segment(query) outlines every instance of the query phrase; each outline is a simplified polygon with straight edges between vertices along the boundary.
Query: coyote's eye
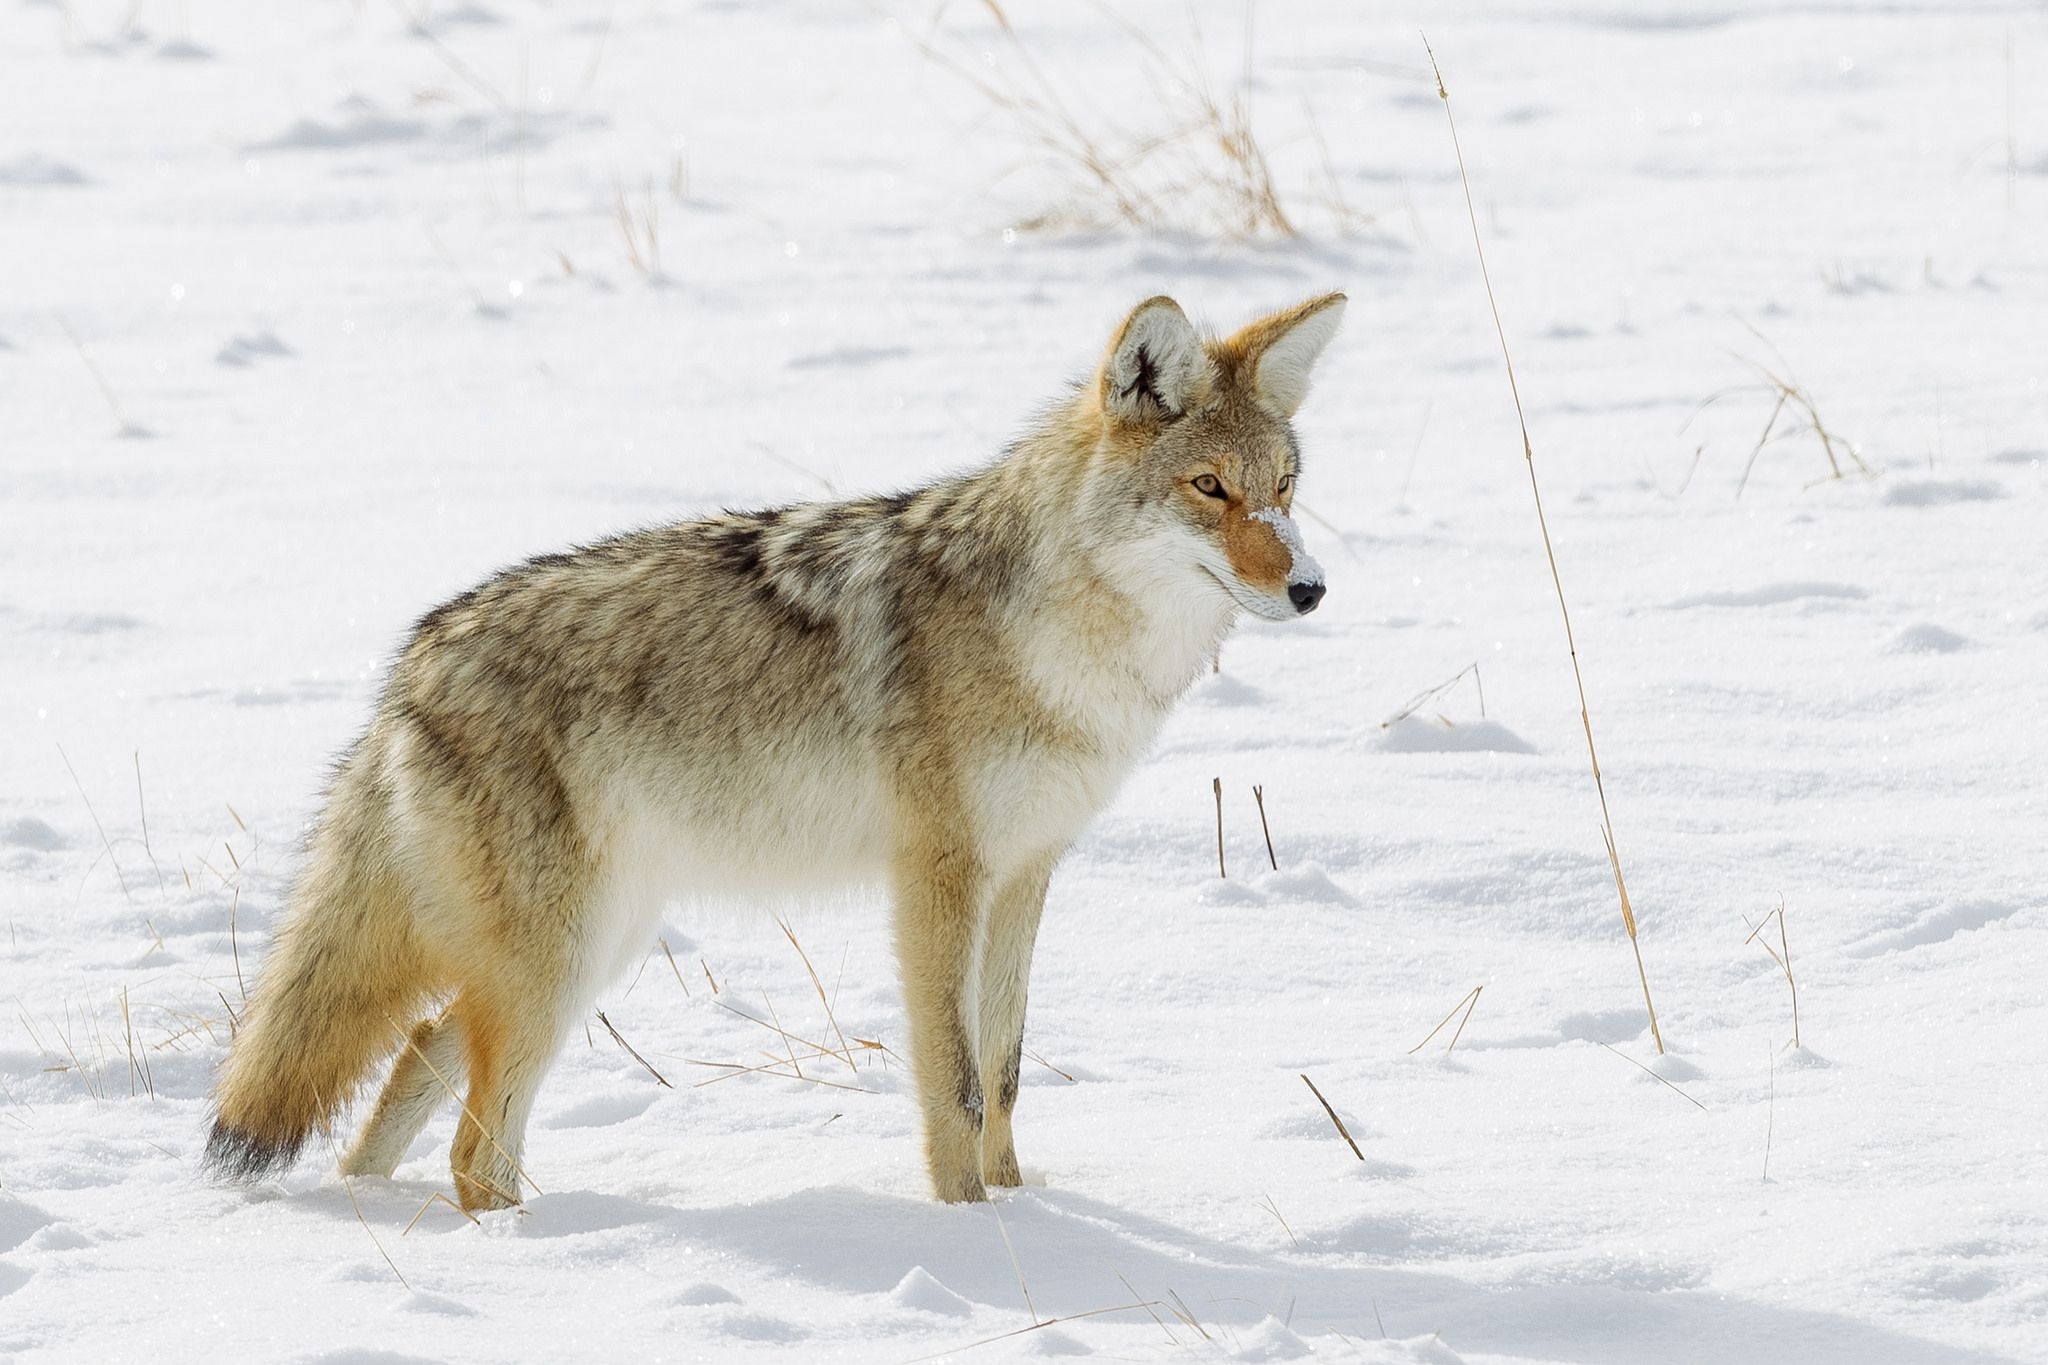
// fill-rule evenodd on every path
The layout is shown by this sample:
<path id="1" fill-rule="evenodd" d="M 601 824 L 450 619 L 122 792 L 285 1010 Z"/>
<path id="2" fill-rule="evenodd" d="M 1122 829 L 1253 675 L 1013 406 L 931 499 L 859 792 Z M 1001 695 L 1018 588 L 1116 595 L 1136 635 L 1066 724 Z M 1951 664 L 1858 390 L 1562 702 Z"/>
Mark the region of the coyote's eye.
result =
<path id="1" fill-rule="evenodd" d="M 1278 495 L 1284 498 L 1291 495 L 1295 485 L 1295 475 L 1290 473 L 1281 478 L 1278 485 Z"/>
<path id="2" fill-rule="evenodd" d="M 1192 481 L 1195 488 L 1207 496 L 1219 499 L 1226 499 L 1227 495 L 1218 478 L 1212 474 L 1205 473 L 1198 476 Z"/>

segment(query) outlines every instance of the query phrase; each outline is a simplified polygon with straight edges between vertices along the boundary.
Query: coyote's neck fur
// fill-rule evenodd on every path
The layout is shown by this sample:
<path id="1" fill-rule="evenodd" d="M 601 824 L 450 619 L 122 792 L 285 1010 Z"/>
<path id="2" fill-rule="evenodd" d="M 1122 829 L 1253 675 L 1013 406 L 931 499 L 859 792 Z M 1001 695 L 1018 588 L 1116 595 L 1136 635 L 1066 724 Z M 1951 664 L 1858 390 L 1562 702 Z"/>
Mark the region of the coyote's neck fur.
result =
<path id="1" fill-rule="evenodd" d="M 1101 419 L 1084 396 L 1041 420 L 999 460 L 981 470 L 893 496 L 817 504 L 721 518 L 715 532 L 757 547 L 760 588 L 810 619 L 832 622 L 859 653 L 900 644 L 925 618 L 978 614 L 1010 657 L 985 660 L 993 669 L 1006 661 L 1043 705 L 1083 733 L 1158 721 L 1214 657 L 1240 610 L 1230 597 L 1199 577 L 1177 575 L 1162 543 L 1172 534 L 1133 500 L 1123 452 L 1100 450 L 1092 429 Z M 869 653 L 876 682 L 903 680 L 888 659 Z"/>

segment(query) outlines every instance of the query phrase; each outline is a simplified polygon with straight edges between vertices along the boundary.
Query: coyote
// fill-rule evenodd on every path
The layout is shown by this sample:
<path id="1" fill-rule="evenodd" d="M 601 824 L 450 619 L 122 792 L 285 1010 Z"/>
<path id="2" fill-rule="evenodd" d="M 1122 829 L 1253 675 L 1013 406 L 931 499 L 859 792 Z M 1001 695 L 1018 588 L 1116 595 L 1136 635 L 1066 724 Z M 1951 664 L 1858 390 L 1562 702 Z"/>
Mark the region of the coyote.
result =
<path id="1" fill-rule="evenodd" d="M 864 884 L 889 888 L 929 1177 L 938 1199 L 967 1202 L 1021 1181 L 1012 1135 L 1029 966 L 1051 872 L 1091 817 L 1105 806 L 1242 613 L 1283 621 L 1315 609 L 1326 589 L 1289 513 L 1301 457 L 1290 424 L 1346 301 L 1329 293 L 1219 339 L 1203 338 L 1171 298 L 1144 301 L 1118 327 L 1097 370 L 991 465 L 898 494 L 721 515 L 642 530 L 513 566 L 423 616 L 393 664 L 368 729 L 338 763 L 279 934 L 221 1071 L 207 1163 L 243 1180 L 287 1167 L 383 1057 L 396 1057 L 367 1126 L 340 1162 L 344 1173 L 389 1176 L 455 1082 L 467 1080 L 450 1164 L 461 1205 L 474 1211 L 519 1203 L 523 1136 L 538 1087 L 568 1029 L 654 941 L 665 903 L 679 896 L 764 899 Z"/>

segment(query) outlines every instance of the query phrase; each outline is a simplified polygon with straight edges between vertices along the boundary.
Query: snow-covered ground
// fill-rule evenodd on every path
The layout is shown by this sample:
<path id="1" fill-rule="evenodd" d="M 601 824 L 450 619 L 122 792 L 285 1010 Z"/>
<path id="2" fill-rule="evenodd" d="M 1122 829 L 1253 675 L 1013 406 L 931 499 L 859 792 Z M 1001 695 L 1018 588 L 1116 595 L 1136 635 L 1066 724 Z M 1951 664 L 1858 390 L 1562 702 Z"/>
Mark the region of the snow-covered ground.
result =
<path id="1" fill-rule="evenodd" d="M 1363 5 L 1261 0 L 1252 27 L 1250 111 L 1301 239 L 1226 242 L 1198 190 L 1166 198 L 1184 228 L 1018 227 L 1071 202 L 1072 173 L 961 75 L 1041 93 L 985 7 L 970 4 L 437 2 L 414 32 L 393 3 L 9 2 L 0 13 L 0 1268 L 0 1356 L 26 1361 L 975 1360 L 1044 1355 L 1391 1362 L 1932 1362 L 2048 1360 L 2048 911 L 2048 474 L 2048 17 L 2039 5 L 1672 0 Z M 340 1182 L 326 1153 L 256 1191 L 215 1188 L 197 1174 L 209 1077 L 278 910 L 328 760 L 364 720 L 383 657 L 417 613 L 513 558 L 693 510 L 900 485 L 981 459 L 1097 351 L 1131 302 L 1164 290 L 1219 327 L 1332 286 L 1351 291 L 1351 316 L 1302 418 L 1310 535 L 1332 590 L 1312 620 L 1244 629 L 1056 879 L 1035 976 L 1019 1143 L 1032 1185 L 988 1208 L 928 1203 L 906 1073 L 889 1051 L 734 1077 L 703 1062 L 767 1066 L 788 1032 L 837 1044 L 801 958 L 771 922 L 682 916 L 604 1010 L 670 1089 L 592 1024 L 543 1090 L 527 1163 L 544 1195 L 474 1226 L 446 1207 L 448 1116 L 389 1181 Z M 1196 45 L 1223 92 L 1246 64 L 1241 4 L 1014 5 L 1016 29 L 1080 126 L 1143 136 L 1186 100 L 1150 77 Z M 1667 1054 L 1657 1058 L 1608 871 L 1570 671 L 1422 27 L 1444 63 L 1533 433 Z M 879 906 L 805 909 L 791 925 L 835 997 L 837 1030 L 900 1050 L 902 1018 Z M 1790 408 L 1736 492 L 1775 402 L 1747 363 L 1790 375 L 1874 473 L 1838 481 Z M 1801 1043 L 1784 975 L 1749 930 L 1782 903 Z M 1470 676 L 1389 729 L 1407 699 L 1478 661 L 1485 715 Z M 1216 877 L 1211 778 L 1222 777 L 1230 878 Z M 1455 1050 L 1429 1028 L 1483 984 Z M 1262 785 L 1280 871 L 1266 870 L 1251 786 Z M 1302 1074 L 1343 1114 L 1364 1160 L 1339 1138 Z"/>

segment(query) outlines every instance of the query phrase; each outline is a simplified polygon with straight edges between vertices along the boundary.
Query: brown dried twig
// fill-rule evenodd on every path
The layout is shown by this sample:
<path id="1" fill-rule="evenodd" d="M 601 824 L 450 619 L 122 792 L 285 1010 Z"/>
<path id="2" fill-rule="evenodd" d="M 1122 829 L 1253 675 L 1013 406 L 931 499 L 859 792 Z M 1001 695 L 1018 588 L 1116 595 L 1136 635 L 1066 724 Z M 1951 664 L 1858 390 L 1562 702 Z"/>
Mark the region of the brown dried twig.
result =
<path id="1" fill-rule="evenodd" d="M 647 1070 L 662 1087 L 671 1089 L 676 1088 L 624 1038 L 608 1018 L 604 1011 L 596 1011 L 596 1017 L 617 1044 Z"/>
<path id="2" fill-rule="evenodd" d="M 1333 1107 L 1315 1084 L 1306 1074 L 1302 1073 L 1301 1078 L 1321 1104 L 1337 1131 L 1344 1139 L 1361 1162 L 1365 1161 L 1362 1151 Z"/>
<path id="3" fill-rule="evenodd" d="M 1263 802 L 1263 788 L 1259 785 L 1253 785 L 1253 792 L 1258 809 L 1266 848 L 1269 856 L 1269 863 L 1273 871 L 1278 872 L 1277 861 L 1270 834 L 1270 830 Z"/>

